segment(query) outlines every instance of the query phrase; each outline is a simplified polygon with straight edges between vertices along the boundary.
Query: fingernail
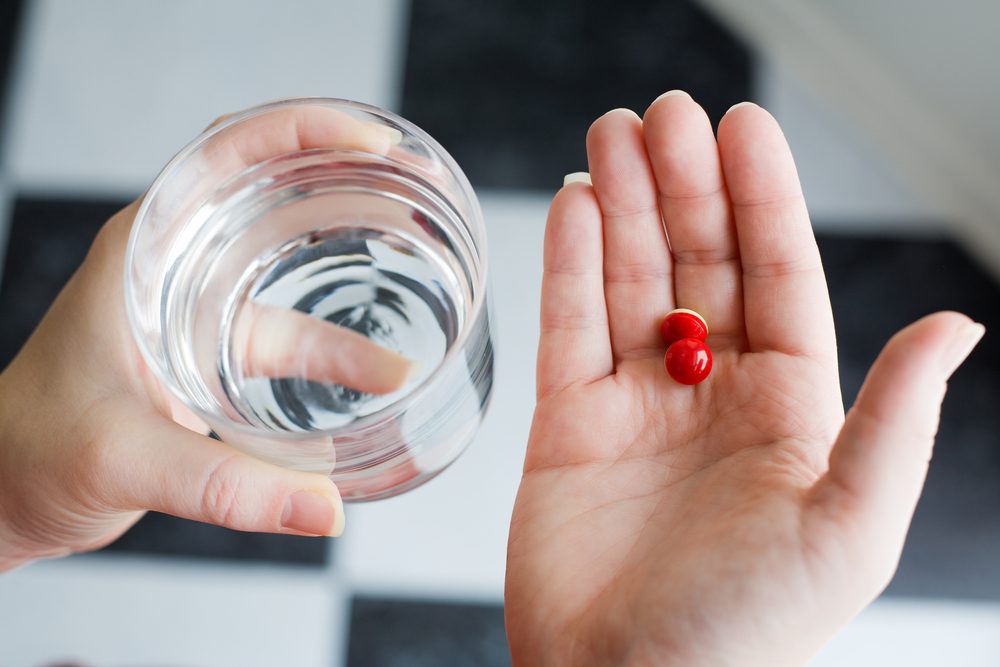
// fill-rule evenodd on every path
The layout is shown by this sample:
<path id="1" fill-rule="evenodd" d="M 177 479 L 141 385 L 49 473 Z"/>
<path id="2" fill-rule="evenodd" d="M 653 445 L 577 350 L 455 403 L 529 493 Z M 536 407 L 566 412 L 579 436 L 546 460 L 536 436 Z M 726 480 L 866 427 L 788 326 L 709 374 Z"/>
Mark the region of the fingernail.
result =
<path id="1" fill-rule="evenodd" d="M 758 107 L 758 105 L 752 102 L 748 101 L 744 101 L 734 105 L 727 110 L 726 114 L 730 113 L 735 110 L 742 107 Z"/>
<path id="2" fill-rule="evenodd" d="M 624 112 L 637 118 L 639 117 L 637 113 L 630 109 L 621 107 L 619 108 L 615 108 L 609 111 L 604 114 L 605 116 L 613 114 L 622 113 Z"/>
<path id="3" fill-rule="evenodd" d="M 966 359 L 981 339 L 985 333 L 985 328 L 983 324 L 970 322 L 959 328 L 945 353 L 942 361 L 946 375 L 950 377 Z"/>
<path id="4" fill-rule="evenodd" d="M 403 139 L 403 135 L 401 131 L 395 128 L 387 127 L 383 126 L 383 130 L 389 135 L 390 145 L 391 146 L 397 145 L 401 143 Z"/>
<path id="5" fill-rule="evenodd" d="M 563 185 L 564 187 L 573 183 L 583 183 L 588 185 L 592 185 L 592 180 L 589 172 L 574 172 L 564 176 Z"/>
<path id="6" fill-rule="evenodd" d="M 311 491 L 297 491 L 290 496 L 287 501 L 281 517 L 281 524 L 283 528 L 309 534 L 316 535 L 338 536 L 343 532 L 344 522 L 342 507 L 330 497 L 320 493 Z"/>
<path id="7" fill-rule="evenodd" d="M 377 355 L 373 355 L 367 370 L 368 391 L 377 394 L 387 394 L 398 390 L 415 377 L 419 365 L 417 361 L 404 356 L 392 350 L 379 347 Z"/>
<path id="8" fill-rule="evenodd" d="M 654 104 L 659 101 L 666 98 L 671 97 L 685 97 L 689 99 L 692 99 L 689 93 L 685 91 L 677 89 L 675 89 L 666 92 L 658 96 L 653 102 Z"/>
<path id="9" fill-rule="evenodd" d="M 362 149 L 378 154 L 387 154 L 392 147 L 401 143 L 403 136 L 401 130 L 371 121 L 359 121 L 361 129 L 357 136 Z"/>

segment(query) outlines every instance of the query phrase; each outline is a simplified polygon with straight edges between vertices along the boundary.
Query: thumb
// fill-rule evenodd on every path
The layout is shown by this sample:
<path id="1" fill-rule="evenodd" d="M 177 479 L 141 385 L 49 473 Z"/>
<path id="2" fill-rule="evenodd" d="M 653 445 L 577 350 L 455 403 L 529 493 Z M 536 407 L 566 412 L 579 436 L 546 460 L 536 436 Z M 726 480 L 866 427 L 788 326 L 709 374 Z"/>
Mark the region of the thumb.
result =
<path id="1" fill-rule="evenodd" d="M 130 438 L 122 432 L 113 469 L 118 479 L 110 486 L 116 490 L 116 497 L 108 499 L 125 510 L 151 510 L 243 531 L 339 536 L 344 528 L 343 504 L 336 486 L 325 475 L 293 471 L 267 463 L 237 451 L 222 442 L 200 435 L 165 420 L 152 424 L 144 420 L 140 434 Z"/>
<path id="2" fill-rule="evenodd" d="M 831 453 L 828 472 L 816 487 L 816 500 L 852 522 L 874 543 L 879 542 L 895 554 L 890 562 L 897 560 L 924 483 L 935 440 L 947 380 L 971 352 L 986 331 L 984 327 L 957 313 L 941 312 L 926 317 L 900 331 L 887 344 L 872 367 Z"/>

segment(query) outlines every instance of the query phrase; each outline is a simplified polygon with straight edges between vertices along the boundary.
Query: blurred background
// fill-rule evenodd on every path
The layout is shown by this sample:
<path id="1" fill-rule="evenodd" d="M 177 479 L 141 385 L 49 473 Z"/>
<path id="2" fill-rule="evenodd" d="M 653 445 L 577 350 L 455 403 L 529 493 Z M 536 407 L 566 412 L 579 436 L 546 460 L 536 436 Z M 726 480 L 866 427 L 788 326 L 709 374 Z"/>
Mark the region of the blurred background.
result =
<path id="1" fill-rule="evenodd" d="M 795 152 L 829 277 L 841 348 L 845 402 L 851 403 L 867 367 L 890 334 L 923 314 L 942 308 L 961 309 L 993 330 L 951 383 L 931 474 L 897 576 L 886 593 L 815 660 L 816 665 L 1000 665 L 1000 328 L 1000 53 L 993 44 L 1000 6 L 991 0 L 881 0 L 637 0 L 615 3 L 562 0 L 297 0 L 278 3 L 259 0 L 7 0 L 0 5 L 0 109 L 0 367 L 14 356 L 109 214 L 142 191 L 171 156 L 218 115 L 282 96 L 320 95 L 358 99 L 397 111 L 428 130 L 457 158 L 480 193 L 487 219 L 500 338 L 496 400 L 483 430 L 468 452 L 438 479 L 404 497 L 349 509 L 347 534 L 337 541 L 241 534 L 152 514 L 102 553 L 31 565 L 0 577 L 0 667 L 40 667 L 71 659 L 95 667 L 293 665 L 298 667 L 507 666 L 501 606 L 506 534 L 531 415 L 542 236 L 547 202 L 565 173 L 587 169 L 582 141 L 589 122 L 614 106 L 642 110 L 662 91 L 683 87 L 705 106 L 715 123 L 733 103 L 751 98 L 777 115 Z"/>

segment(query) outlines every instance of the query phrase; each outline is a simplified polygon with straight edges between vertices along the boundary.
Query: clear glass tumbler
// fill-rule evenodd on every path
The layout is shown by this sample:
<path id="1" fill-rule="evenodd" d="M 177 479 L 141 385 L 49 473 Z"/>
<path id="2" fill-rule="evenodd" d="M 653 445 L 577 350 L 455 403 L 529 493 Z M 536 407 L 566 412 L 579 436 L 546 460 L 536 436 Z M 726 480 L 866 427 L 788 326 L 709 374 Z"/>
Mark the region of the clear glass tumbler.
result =
<path id="1" fill-rule="evenodd" d="M 413 124 L 384 110 L 345 100 L 310 98 L 269 103 L 227 118 L 195 139 L 164 168 L 146 195 L 135 221 L 126 257 L 125 294 L 133 333 L 147 364 L 166 387 L 229 444 L 262 459 L 291 468 L 331 475 L 346 500 L 368 500 L 395 495 L 425 482 L 450 464 L 471 441 L 489 404 L 493 379 L 493 350 L 485 232 L 479 202 L 461 169 L 437 142 Z M 357 334 L 416 363 L 402 386 L 388 393 L 378 390 L 379 374 L 357 357 L 371 344 Z M 333 380 L 353 371 L 354 383 Z"/>

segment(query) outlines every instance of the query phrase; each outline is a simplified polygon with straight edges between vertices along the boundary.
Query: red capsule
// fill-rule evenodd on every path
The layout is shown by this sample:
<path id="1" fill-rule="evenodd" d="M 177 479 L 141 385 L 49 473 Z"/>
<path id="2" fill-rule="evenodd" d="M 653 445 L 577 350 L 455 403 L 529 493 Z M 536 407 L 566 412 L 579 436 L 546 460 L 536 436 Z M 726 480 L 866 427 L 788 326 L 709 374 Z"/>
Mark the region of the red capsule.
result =
<path id="1" fill-rule="evenodd" d="M 708 328 L 704 319 L 696 312 L 686 309 L 675 309 L 666 315 L 662 321 L 660 327 L 661 337 L 668 346 L 677 341 L 686 338 L 694 338 L 702 341 L 706 340 L 708 333 Z"/>
<path id="2" fill-rule="evenodd" d="M 691 385 L 698 384 L 707 378 L 712 368 L 712 354 L 705 342 L 696 338 L 685 338 L 674 342 L 668 347 L 664 359 L 664 364 L 668 373 L 673 379 L 682 384 Z"/>

